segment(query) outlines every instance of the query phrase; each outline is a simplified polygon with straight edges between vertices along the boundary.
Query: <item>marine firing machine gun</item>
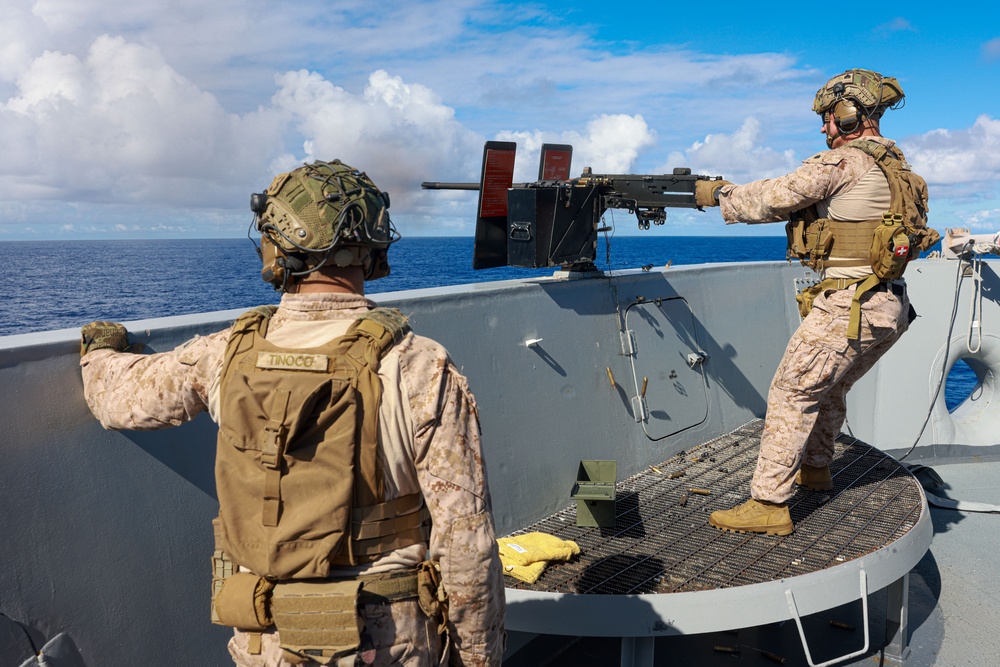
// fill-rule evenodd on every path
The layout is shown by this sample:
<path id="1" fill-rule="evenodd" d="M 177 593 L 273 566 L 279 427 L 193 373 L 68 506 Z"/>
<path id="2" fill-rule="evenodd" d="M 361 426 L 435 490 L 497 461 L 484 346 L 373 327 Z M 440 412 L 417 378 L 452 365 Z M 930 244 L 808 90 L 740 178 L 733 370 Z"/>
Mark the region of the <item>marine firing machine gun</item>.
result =
<path id="1" fill-rule="evenodd" d="M 577 270 L 592 269 L 596 251 L 601 219 L 607 209 L 625 209 L 636 215 L 641 230 L 665 223 L 667 208 L 699 208 L 695 201 L 695 183 L 699 180 L 718 180 L 722 177 L 691 174 L 690 168 L 675 168 L 672 174 L 644 175 L 595 174 L 587 167 L 579 178 L 569 178 L 572 146 L 560 144 L 543 144 L 541 152 L 538 182 L 513 184 L 516 142 L 486 141 L 480 183 L 423 182 L 423 189 L 479 190 L 473 264 L 474 270 L 508 265 L 527 268 L 562 266 Z"/>

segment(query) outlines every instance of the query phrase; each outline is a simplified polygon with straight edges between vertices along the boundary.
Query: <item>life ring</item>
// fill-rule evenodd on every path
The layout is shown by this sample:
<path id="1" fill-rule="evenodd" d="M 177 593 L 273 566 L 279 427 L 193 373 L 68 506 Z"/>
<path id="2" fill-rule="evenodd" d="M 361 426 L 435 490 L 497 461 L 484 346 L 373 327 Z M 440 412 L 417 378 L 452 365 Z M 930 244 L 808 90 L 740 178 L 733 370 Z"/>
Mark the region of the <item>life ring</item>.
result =
<path id="1" fill-rule="evenodd" d="M 932 415 L 932 442 L 936 444 L 985 445 L 1000 444 L 1000 410 L 991 406 L 1000 396 L 1000 337 L 984 334 L 978 350 L 971 353 L 964 337 L 953 337 L 946 358 L 944 346 L 938 351 L 929 376 L 929 395 L 933 396 L 944 373 L 949 373 L 958 361 L 965 361 L 977 376 L 977 385 L 970 395 L 951 412 L 947 408 L 943 386 L 936 399 Z"/>

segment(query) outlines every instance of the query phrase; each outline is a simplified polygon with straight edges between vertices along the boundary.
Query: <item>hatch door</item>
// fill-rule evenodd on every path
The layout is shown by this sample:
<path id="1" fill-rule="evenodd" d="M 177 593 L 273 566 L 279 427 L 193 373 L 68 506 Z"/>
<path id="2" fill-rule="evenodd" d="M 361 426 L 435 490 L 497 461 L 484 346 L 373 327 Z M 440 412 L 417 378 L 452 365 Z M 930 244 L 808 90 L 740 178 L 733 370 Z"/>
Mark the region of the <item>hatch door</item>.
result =
<path id="1" fill-rule="evenodd" d="M 640 299 L 628 306 L 625 313 L 625 330 L 622 335 L 623 352 L 630 358 L 635 390 L 631 400 L 633 414 L 650 440 L 660 440 L 702 423 L 708 418 L 708 393 L 705 364 L 710 362 L 699 343 L 695 317 L 684 297 Z"/>

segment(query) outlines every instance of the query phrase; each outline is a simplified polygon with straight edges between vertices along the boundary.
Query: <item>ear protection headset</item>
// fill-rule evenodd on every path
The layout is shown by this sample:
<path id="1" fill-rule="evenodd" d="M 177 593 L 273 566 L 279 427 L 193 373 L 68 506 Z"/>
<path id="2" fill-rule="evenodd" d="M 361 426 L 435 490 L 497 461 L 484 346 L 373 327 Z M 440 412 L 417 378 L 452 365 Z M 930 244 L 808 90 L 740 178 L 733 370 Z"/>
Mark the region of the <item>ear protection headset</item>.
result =
<path id="1" fill-rule="evenodd" d="M 839 99 L 833 106 L 830 111 L 835 124 L 840 133 L 845 134 L 849 134 L 855 131 L 861 124 L 863 120 L 862 110 L 854 99 L 842 97 L 845 91 L 844 84 L 839 82 L 833 85 L 833 92 Z"/>

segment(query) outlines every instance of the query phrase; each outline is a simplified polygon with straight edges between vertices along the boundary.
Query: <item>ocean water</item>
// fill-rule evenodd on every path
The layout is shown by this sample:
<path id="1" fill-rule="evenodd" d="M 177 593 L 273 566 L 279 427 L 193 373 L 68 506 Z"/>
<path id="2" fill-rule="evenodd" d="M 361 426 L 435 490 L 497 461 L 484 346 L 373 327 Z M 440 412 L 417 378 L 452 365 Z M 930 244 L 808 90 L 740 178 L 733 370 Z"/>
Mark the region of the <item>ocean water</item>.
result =
<path id="1" fill-rule="evenodd" d="M 80 326 L 96 319 L 121 321 L 249 307 L 278 301 L 278 295 L 259 275 L 260 261 L 249 238 L 192 240 L 0 242 L 0 265 L 6 268 L 8 278 L 0 282 L 0 336 Z M 523 277 L 552 275 L 553 269 L 524 269 L 505 267 L 477 271 L 472 269 L 473 238 L 469 237 L 407 238 L 395 243 L 391 250 L 392 275 L 365 285 L 368 294 Z M 783 260 L 785 238 L 613 237 L 610 242 L 610 264 L 603 239 L 596 260 L 601 269 L 635 268 L 643 265 L 688 264 L 716 261 Z"/>
<path id="2" fill-rule="evenodd" d="M 278 301 L 278 294 L 259 278 L 259 259 L 249 238 L 192 240 L 0 242 L 0 265 L 8 272 L 0 285 L 0 336 L 79 327 L 93 320 L 125 321 L 249 307 Z M 785 237 L 673 237 L 647 236 L 613 236 L 607 245 L 602 237 L 595 262 L 600 269 L 636 268 L 644 265 L 691 264 L 713 262 L 768 261 L 785 259 Z M 392 275 L 366 285 L 367 294 L 552 274 L 551 268 L 533 270 L 505 267 L 476 271 L 471 268 L 473 245 L 472 237 L 406 238 L 395 244 L 391 251 Z M 950 410 L 974 390 L 977 378 L 964 362 L 954 368 L 944 389 Z"/>

